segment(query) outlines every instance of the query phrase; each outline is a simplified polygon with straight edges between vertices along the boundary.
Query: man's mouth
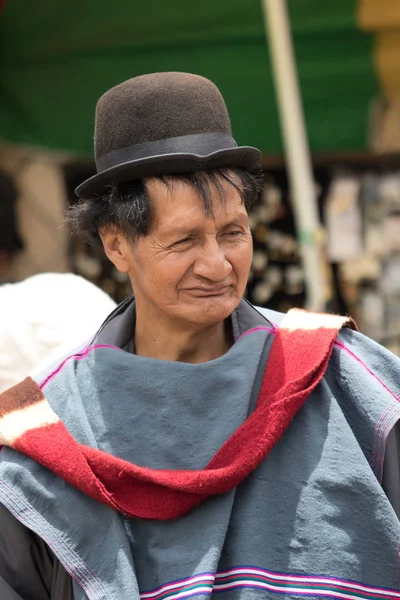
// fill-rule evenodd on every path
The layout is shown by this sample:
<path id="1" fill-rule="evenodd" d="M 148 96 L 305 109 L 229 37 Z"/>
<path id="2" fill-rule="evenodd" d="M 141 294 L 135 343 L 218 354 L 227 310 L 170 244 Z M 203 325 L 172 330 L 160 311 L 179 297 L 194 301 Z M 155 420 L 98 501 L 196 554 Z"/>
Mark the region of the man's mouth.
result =
<path id="1" fill-rule="evenodd" d="M 208 296 L 217 296 L 222 295 L 232 286 L 224 284 L 225 285 L 221 285 L 210 287 L 203 287 L 199 286 L 199 287 L 186 288 L 185 290 L 194 295 L 199 297 Z"/>

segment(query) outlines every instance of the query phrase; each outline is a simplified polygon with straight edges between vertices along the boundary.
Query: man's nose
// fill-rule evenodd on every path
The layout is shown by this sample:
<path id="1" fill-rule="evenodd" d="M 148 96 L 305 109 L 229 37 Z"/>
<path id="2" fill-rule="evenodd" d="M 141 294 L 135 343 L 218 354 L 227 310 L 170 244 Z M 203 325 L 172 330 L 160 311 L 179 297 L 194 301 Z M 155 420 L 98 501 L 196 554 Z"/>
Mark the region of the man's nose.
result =
<path id="1" fill-rule="evenodd" d="M 217 240 L 212 241 L 208 241 L 206 245 L 199 249 L 200 253 L 196 261 L 195 262 L 193 271 L 195 275 L 204 278 L 214 282 L 223 282 L 232 270 L 232 265 L 226 258 L 224 250 L 220 246 Z"/>

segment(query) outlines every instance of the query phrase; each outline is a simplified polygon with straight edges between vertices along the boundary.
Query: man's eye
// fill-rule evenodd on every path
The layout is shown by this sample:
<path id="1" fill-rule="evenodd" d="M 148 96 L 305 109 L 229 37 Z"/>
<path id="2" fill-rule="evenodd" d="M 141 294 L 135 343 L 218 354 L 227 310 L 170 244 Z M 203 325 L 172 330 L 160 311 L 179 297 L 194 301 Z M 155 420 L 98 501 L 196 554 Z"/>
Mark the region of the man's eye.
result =
<path id="1" fill-rule="evenodd" d="M 180 240 L 179 240 L 173 244 L 174 246 L 181 245 L 182 245 L 191 241 L 191 238 L 187 237 L 188 238 L 184 238 Z"/>
<path id="2" fill-rule="evenodd" d="M 238 236 L 242 234 L 242 231 L 238 230 L 234 230 L 227 233 L 227 235 L 231 237 L 233 237 Z"/>

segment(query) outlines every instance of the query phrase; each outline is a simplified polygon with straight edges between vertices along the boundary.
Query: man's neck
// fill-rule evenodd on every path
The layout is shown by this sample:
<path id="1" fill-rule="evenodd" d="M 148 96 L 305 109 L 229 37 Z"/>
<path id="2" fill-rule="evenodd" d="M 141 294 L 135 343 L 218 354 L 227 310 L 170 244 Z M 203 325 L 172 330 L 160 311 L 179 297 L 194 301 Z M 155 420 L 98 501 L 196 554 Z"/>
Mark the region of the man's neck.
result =
<path id="1" fill-rule="evenodd" d="M 137 313 L 135 332 L 135 354 L 149 358 L 198 364 L 207 362 L 218 358 L 228 351 L 233 342 L 230 322 L 222 322 L 201 330 L 193 330 L 171 325 L 163 325 L 150 319 L 141 318 Z"/>

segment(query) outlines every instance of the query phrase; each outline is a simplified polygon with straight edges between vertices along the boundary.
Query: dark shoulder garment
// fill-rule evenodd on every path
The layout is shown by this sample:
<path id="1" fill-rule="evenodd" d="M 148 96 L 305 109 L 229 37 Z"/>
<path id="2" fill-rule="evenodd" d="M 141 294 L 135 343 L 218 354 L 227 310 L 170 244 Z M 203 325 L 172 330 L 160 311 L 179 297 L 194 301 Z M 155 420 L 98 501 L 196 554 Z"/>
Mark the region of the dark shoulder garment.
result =
<path id="1" fill-rule="evenodd" d="M 71 578 L 43 540 L 20 523 L 4 506 L 0 504 L 0 600 L 73 600 L 72 585 Z"/>

